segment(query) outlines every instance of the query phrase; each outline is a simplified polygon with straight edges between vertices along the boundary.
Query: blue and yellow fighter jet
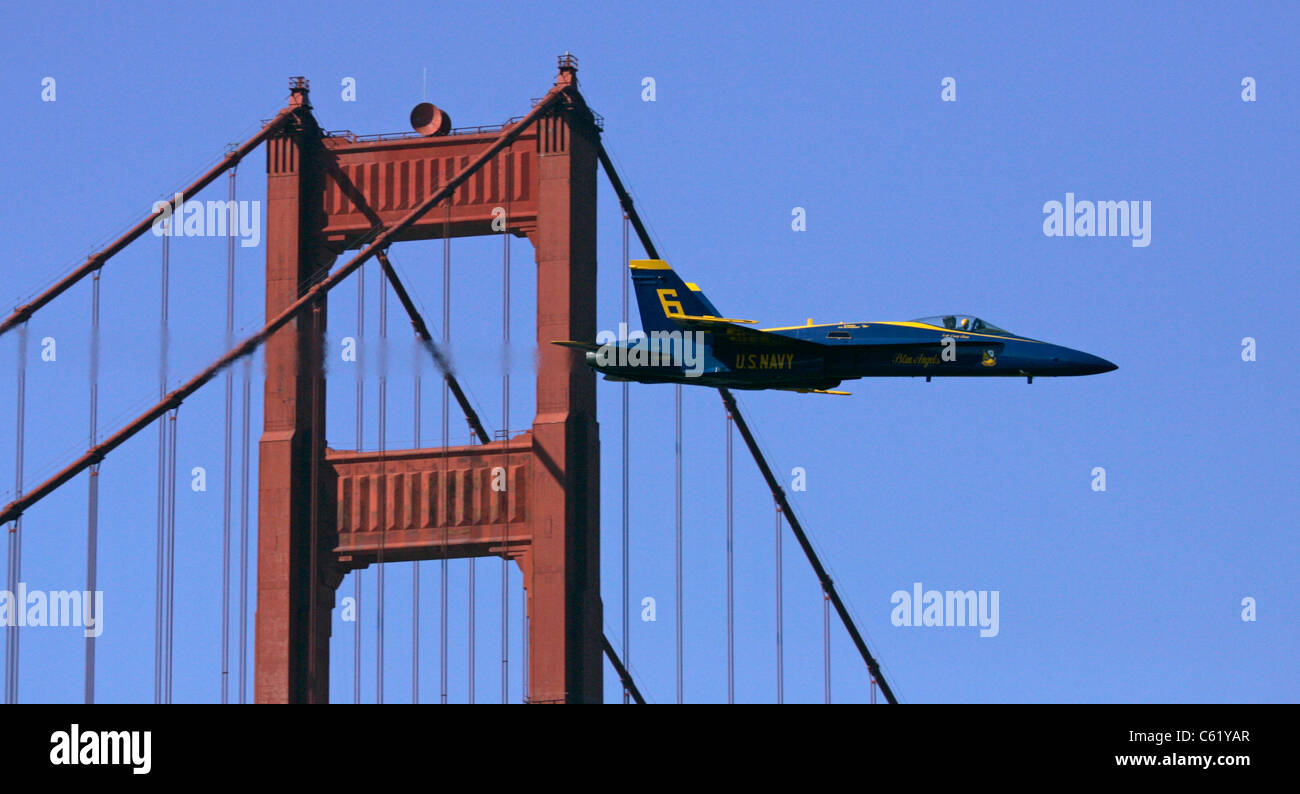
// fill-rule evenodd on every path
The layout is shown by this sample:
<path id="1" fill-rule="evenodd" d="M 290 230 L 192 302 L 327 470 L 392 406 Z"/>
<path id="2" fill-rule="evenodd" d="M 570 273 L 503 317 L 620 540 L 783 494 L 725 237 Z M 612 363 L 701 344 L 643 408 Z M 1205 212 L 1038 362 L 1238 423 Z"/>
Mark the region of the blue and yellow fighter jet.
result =
<path id="1" fill-rule="evenodd" d="M 645 333 L 615 335 L 604 331 L 594 343 L 561 340 L 554 343 L 585 350 L 587 364 L 611 380 L 650 383 L 678 383 L 738 389 L 779 389 L 805 393 L 848 394 L 831 390 L 845 380 L 870 377 L 999 376 L 1025 378 L 1098 374 L 1117 369 L 1115 364 L 1088 353 L 1016 335 L 979 318 L 961 314 L 935 316 L 909 321 L 882 321 L 824 324 L 762 329 L 750 328 L 756 321 L 723 317 L 696 284 L 684 282 L 663 260 L 631 260 L 629 265 Z"/>

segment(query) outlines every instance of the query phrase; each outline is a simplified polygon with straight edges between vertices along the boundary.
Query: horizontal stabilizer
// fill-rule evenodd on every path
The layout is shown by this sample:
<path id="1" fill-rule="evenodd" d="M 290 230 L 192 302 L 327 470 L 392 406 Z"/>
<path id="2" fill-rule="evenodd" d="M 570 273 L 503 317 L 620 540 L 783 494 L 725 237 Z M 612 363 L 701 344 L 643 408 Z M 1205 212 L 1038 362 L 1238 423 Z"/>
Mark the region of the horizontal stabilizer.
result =
<path id="1" fill-rule="evenodd" d="M 586 342 L 567 340 L 553 340 L 551 344 L 589 351 L 595 352 L 602 346 L 593 342 Z"/>

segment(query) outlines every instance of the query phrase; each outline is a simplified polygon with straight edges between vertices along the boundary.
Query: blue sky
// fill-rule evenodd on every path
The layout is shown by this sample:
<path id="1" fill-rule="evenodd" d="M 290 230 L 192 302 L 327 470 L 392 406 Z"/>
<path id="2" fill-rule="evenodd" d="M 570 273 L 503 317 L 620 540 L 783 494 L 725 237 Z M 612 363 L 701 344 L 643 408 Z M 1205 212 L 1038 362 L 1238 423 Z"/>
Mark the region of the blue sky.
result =
<path id="1" fill-rule="evenodd" d="M 971 312 L 1018 333 L 1089 351 L 1118 363 L 1118 372 L 1077 379 L 849 381 L 850 399 L 775 392 L 739 395 L 777 473 L 805 468 L 808 489 L 790 496 L 903 701 L 1296 701 L 1297 618 L 1296 370 L 1292 361 L 1297 283 L 1298 13 L 1293 5 L 1097 4 L 1069 8 L 1026 4 L 747 5 L 495 4 L 467 10 L 397 2 L 357 18 L 352 4 L 142 4 L 130 11 L 85 3 L 0 12 L 11 42 L 0 55 L 11 153 L 0 176 L 6 197 L 0 299 L 14 307 L 124 229 L 284 105 L 288 76 L 307 75 L 321 124 L 362 133 L 401 131 L 423 90 L 460 125 L 493 124 L 522 113 L 552 82 L 556 54 L 577 54 L 582 92 L 607 121 L 605 137 L 665 257 L 727 314 L 774 326 Z M 100 578 L 107 609 L 97 671 L 101 701 L 151 700 L 156 430 L 150 429 L 112 455 L 103 467 Z M 177 488 L 176 701 L 216 701 L 219 692 L 223 389 L 216 382 L 180 411 L 178 468 L 206 467 L 208 491 Z M 672 387 L 632 386 L 631 664 L 648 697 L 673 700 Z M 686 699 L 725 701 L 723 414 L 715 392 L 686 388 Z M 72 290 L 30 322 L 25 483 L 29 488 L 86 448 L 89 284 Z M 105 269 L 100 429 L 109 433 L 152 403 L 157 387 L 159 242 L 147 236 Z M 773 503 L 737 437 L 735 476 L 737 700 L 775 699 Z M 454 243 L 452 355 L 490 428 L 501 428 L 500 240 Z M 186 378 L 223 352 L 225 241 L 181 240 L 172 245 L 171 379 Z M 22 578 L 32 590 L 84 586 L 85 476 L 26 514 Z M 788 535 L 785 544 L 786 700 L 822 699 L 821 598 L 811 572 Z M 601 381 L 603 580 L 608 635 L 620 638 L 620 387 Z M 999 591 L 1000 631 L 891 625 L 891 594 L 917 582 L 927 589 Z M 79 701 L 82 637 L 69 627 L 22 632 L 22 700 Z M 1151 242 L 1043 235 L 1043 204 L 1078 199 L 1151 201 Z M 514 244 L 511 428 L 530 423 L 534 273 L 528 243 Z M 385 700 L 411 699 L 411 565 L 386 571 Z M 500 700 L 500 561 L 478 561 L 476 699 Z M 623 277 L 618 205 L 601 181 L 599 327 L 617 326 Z M 441 246 L 401 245 L 392 253 L 434 327 L 441 326 Z M 438 564 L 422 564 L 420 699 L 438 699 Z M 450 700 L 467 699 L 466 564 L 450 565 Z M 15 339 L 0 340 L 0 491 L 13 498 Z M 331 368 L 328 440 L 336 448 L 355 445 L 355 370 Z M 835 625 L 831 644 L 835 700 L 867 701 L 867 677 L 845 633 Z M 261 326 L 262 247 L 238 251 L 238 329 Z M 390 370 L 389 447 L 412 443 L 411 366 L 402 354 Z M 375 699 L 375 571 L 363 574 L 363 700 Z M 352 627 L 334 618 L 332 698 L 352 700 Z M 332 339 L 356 332 L 356 287 L 347 283 L 331 295 Z M 519 699 L 519 575 L 510 574 L 510 698 Z M 264 162 L 255 154 L 237 172 L 240 199 L 264 198 Z M 436 444 L 440 398 L 425 366 L 423 443 Z M 365 445 L 377 442 L 376 379 L 367 373 Z M 377 271 L 367 267 L 367 334 L 375 332 Z M 391 300 L 390 339 L 404 352 L 410 331 Z M 640 621 L 641 598 L 656 598 L 657 621 Z M 940 101 L 943 78 L 956 79 L 956 102 Z M 56 78 L 56 101 L 40 101 L 44 77 Z M 1257 361 L 1242 361 L 1242 338 L 1257 340 Z M 1242 598 L 1256 599 L 1258 620 L 1242 621 Z M 1254 78 L 1258 101 L 1242 101 L 1242 78 Z M 791 230 L 793 208 L 806 209 L 807 231 Z M 43 338 L 56 339 L 56 361 L 39 358 Z M 343 78 L 356 79 L 356 102 L 341 100 Z M 1091 489 L 1096 466 L 1106 468 L 1106 492 Z M 655 79 L 655 102 L 642 101 L 643 78 Z M 224 178 L 200 198 L 224 198 Z"/>

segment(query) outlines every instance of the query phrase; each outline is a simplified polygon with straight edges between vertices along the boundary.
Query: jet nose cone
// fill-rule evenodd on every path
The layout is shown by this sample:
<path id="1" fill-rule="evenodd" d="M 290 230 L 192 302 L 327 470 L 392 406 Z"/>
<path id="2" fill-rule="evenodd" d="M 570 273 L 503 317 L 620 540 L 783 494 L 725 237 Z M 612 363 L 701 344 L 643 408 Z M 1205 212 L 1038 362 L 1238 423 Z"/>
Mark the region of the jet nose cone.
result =
<path id="1" fill-rule="evenodd" d="M 1099 374 L 1116 370 L 1118 366 L 1103 358 L 1080 351 L 1070 350 L 1068 355 L 1062 357 L 1061 362 L 1070 374 L 1081 375 Z"/>

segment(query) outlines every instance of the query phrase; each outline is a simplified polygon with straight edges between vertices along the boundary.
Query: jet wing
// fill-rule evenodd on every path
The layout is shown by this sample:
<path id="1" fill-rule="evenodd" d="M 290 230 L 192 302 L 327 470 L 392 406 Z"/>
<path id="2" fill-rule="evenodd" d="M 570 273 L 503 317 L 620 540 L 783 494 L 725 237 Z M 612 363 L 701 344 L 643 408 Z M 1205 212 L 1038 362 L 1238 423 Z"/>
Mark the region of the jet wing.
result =
<path id="1" fill-rule="evenodd" d="M 810 393 L 828 395 L 851 396 L 851 392 L 825 389 L 810 389 L 788 388 L 779 388 L 775 390 L 787 391 L 805 394 Z"/>
<path id="2" fill-rule="evenodd" d="M 824 346 L 812 341 L 798 339 L 757 329 L 746 327 L 742 324 L 754 324 L 758 321 L 705 316 L 673 315 L 669 318 L 685 330 L 709 332 L 730 343 L 748 347 L 810 352 L 816 350 L 821 350 Z"/>

